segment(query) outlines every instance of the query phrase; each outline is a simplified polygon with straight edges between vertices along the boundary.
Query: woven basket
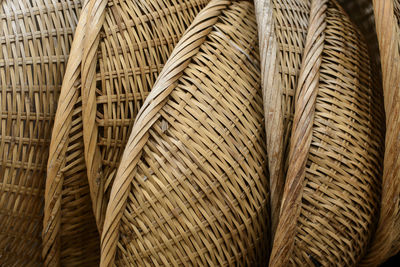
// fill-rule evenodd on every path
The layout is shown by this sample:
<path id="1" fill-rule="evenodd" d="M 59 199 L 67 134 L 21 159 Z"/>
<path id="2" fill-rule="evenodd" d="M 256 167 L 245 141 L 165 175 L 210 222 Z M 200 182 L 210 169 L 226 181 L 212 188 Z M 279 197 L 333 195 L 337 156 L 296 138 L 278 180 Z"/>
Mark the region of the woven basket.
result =
<path id="1" fill-rule="evenodd" d="M 0 108 L 1 112 L 0 141 L 0 266 L 42 266 L 41 254 L 42 248 L 42 227 L 46 172 L 46 167 L 48 159 L 50 138 L 60 90 L 73 37 L 81 7 L 81 0 L 42 0 L 38 1 L 2 0 L 0 10 Z M 72 235 L 75 230 L 85 238 L 84 229 L 71 229 L 70 224 L 66 222 L 63 226 L 64 235 Z M 79 214 L 85 210 L 90 211 L 90 204 L 81 203 L 80 210 L 74 213 Z M 80 246 L 80 237 L 74 241 Z M 70 253 L 69 258 L 77 257 Z M 72 252 L 66 249 L 66 253 Z"/>
<path id="2" fill-rule="evenodd" d="M 281 164 L 288 166 L 279 216 L 279 221 L 275 234 L 270 262 L 270 266 L 283 266 L 294 265 L 301 266 L 356 265 L 366 251 L 369 240 L 373 232 L 378 211 L 379 201 L 383 131 L 382 99 L 376 96 L 371 76 L 371 69 L 365 42 L 342 9 L 335 0 L 312 0 L 310 1 L 286 1 L 282 10 L 287 10 L 287 3 L 302 5 L 309 10 L 304 49 L 297 52 L 302 55 L 301 67 L 292 93 L 294 102 L 293 117 L 288 155 Z M 264 86 L 276 70 L 271 69 L 279 63 L 279 43 L 275 37 L 277 33 L 273 33 L 260 38 L 265 47 L 260 52 L 270 51 L 278 55 L 274 61 L 269 61 L 271 70 L 266 71 L 265 62 L 262 73 Z M 256 5 L 265 9 L 261 13 L 258 8 L 259 21 L 266 21 L 263 27 L 273 29 L 274 25 L 279 19 L 272 21 L 262 17 L 274 13 L 272 2 L 267 0 Z M 264 89 L 264 98 L 284 99 L 282 87 L 277 85 L 278 96 L 268 95 L 268 90 Z M 283 49 L 296 51 L 296 47 L 283 46 Z M 293 8 L 294 14 L 298 14 L 300 8 Z M 270 115 L 268 101 L 265 112 Z M 281 114 L 276 121 L 283 121 Z M 289 53 L 285 52 L 283 56 L 290 57 Z"/>
<path id="3" fill-rule="evenodd" d="M 293 118 L 294 99 L 293 99 L 298 80 L 301 64 L 308 25 L 310 6 L 308 1 L 284 0 L 255 0 L 255 4 L 258 26 L 261 58 L 263 98 L 264 102 L 266 138 L 267 142 L 268 165 L 270 174 L 271 202 L 271 212 L 272 236 L 274 234 L 279 217 L 280 204 L 285 182 L 285 175 L 287 171 L 287 165 L 284 160 L 287 156 Z"/>
<path id="4" fill-rule="evenodd" d="M 250 2 L 214 0 L 201 11 L 175 48 L 138 114 L 116 175 L 107 209 L 102 237 L 101 266 L 191 265 L 239 266 L 265 264 L 269 246 L 268 231 L 268 185 L 259 71 L 259 56 L 254 7 Z"/>
<path id="5" fill-rule="evenodd" d="M 383 262 L 400 251 L 400 163 L 399 159 L 400 143 L 399 137 L 400 125 L 400 69 L 398 63 L 400 59 L 400 30 L 399 26 L 400 16 L 400 1 L 396 0 L 373 0 L 374 7 L 376 26 L 380 49 L 383 81 L 384 102 L 386 117 L 386 130 L 384 164 L 382 187 L 381 210 L 377 230 L 371 244 L 367 254 L 361 263 L 362 266 L 375 266 Z"/>
<path id="6" fill-rule="evenodd" d="M 49 208 L 44 211 L 48 214 L 45 224 L 48 228 L 59 224 L 63 218 L 50 215 L 65 212 L 56 205 L 50 205 L 59 200 L 61 187 L 70 188 L 70 179 L 83 179 L 89 182 L 91 197 L 98 228 L 101 233 L 110 189 L 134 120 L 138 111 L 177 42 L 196 15 L 206 4 L 209 0 L 181 0 L 177 1 L 153 0 L 140 1 L 134 0 L 125 1 L 89 0 L 86 16 L 81 19 L 78 26 L 81 32 L 74 39 L 75 50 L 71 52 L 72 60 L 68 66 L 69 71 L 62 89 L 64 96 L 61 100 L 56 119 L 57 133 L 52 140 L 51 146 L 54 152 L 52 159 L 54 163 L 49 165 L 48 188 L 55 188 L 46 195 Z M 45 240 L 45 245 L 52 250 L 54 238 Z M 75 170 L 72 177 L 64 176 L 65 170 Z M 63 233 L 48 232 L 49 236 Z M 57 231 L 58 227 L 52 227 L 53 231 Z M 84 199 L 75 201 L 77 204 Z"/>

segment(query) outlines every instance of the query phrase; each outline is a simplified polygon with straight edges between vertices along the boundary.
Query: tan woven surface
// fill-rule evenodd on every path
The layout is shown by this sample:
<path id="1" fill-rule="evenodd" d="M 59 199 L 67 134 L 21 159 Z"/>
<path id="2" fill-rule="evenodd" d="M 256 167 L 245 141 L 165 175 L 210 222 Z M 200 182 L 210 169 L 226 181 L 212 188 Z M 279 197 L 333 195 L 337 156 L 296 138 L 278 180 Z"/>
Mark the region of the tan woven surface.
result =
<path id="1" fill-rule="evenodd" d="M 43 248 L 42 255 L 45 266 L 97 266 L 99 259 L 99 237 L 92 209 L 89 187 L 87 179 L 84 160 L 81 156 L 83 152 L 83 146 L 81 109 L 73 110 L 66 100 L 73 101 L 78 107 L 82 100 L 80 94 L 80 85 L 75 82 L 78 76 L 76 69 L 80 62 L 79 60 L 82 53 L 82 42 L 84 34 L 81 23 L 88 20 L 89 5 L 87 0 L 83 7 L 72 44 L 71 50 L 62 85 L 49 150 L 49 158 L 47 173 L 43 227 Z M 66 130 L 68 123 L 74 126 Z M 66 147 L 65 143 L 72 144 Z"/>
<path id="2" fill-rule="evenodd" d="M 94 213 L 101 232 L 109 193 L 122 153 L 136 115 L 173 48 L 196 15 L 209 0 L 153 1 L 90 1 L 86 6 L 85 16 L 81 18 L 78 25 L 80 32 L 76 34 L 74 41 L 76 48 L 72 54 L 62 91 L 62 96 L 55 123 L 57 127 L 51 142 L 52 161 L 49 165 L 46 200 L 47 206 L 44 226 L 50 229 L 45 235 L 44 256 L 49 259 L 60 249 L 54 236 L 64 235 L 58 225 L 73 211 L 62 206 L 52 204 L 60 200 L 60 191 L 82 191 L 75 199 L 68 199 L 72 204 L 91 203 L 86 197 L 90 186 Z M 87 222 L 79 228 L 91 227 L 89 232 L 93 232 L 93 224 Z M 75 218 L 75 222 L 78 226 L 81 219 Z"/>
<path id="3" fill-rule="evenodd" d="M 255 5 L 257 18 L 260 47 L 263 97 L 264 101 L 266 137 L 267 141 L 268 163 L 270 173 L 271 205 L 272 234 L 274 233 L 279 217 L 279 211 L 284 185 L 287 168 L 284 160 L 287 156 L 288 151 L 289 139 L 291 132 L 293 116 L 293 99 L 295 90 L 297 85 L 308 25 L 308 20 L 310 8 L 309 1 L 285 0 L 256 0 Z"/>
<path id="4" fill-rule="evenodd" d="M 97 42 L 92 45 L 85 44 L 85 48 L 89 47 L 83 59 L 82 77 L 81 82 L 83 86 L 83 123 L 85 155 L 88 177 L 91 188 L 95 214 L 98 221 L 99 230 L 103 227 L 105 211 L 109 196 L 109 190 L 112 184 L 125 146 L 137 113 L 151 89 L 158 75 L 178 41 L 195 16 L 206 4 L 209 0 L 182 0 L 176 1 L 156 0 L 145 1 L 108 1 L 108 5 L 103 9 L 104 19 L 85 26 L 88 31 L 96 25 L 101 25 L 100 32 L 91 32 L 90 36 L 97 36 Z M 96 10 L 96 17 L 100 11 Z"/>
<path id="5" fill-rule="evenodd" d="M 399 13 L 400 1 L 394 0 L 386 1 L 374 0 L 374 8 L 377 32 L 381 57 L 384 98 L 384 103 L 386 118 L 386 128 L 384 166 L 382 186 L 381 210 L 377 229 L 367 254 L 361 265 L 366 266 L 375 266 L 382 263 L 391 256 L 399 252 L 400 248 L 400 165 L 399 157 L 400 141 L 398 137 L 400 125 L 400 69 L 398 65 L 400 48 Z"/>
<path id="6" fill-rule="evenodd" d="M 211 265 L 222 266 L 266 263 L 268 252 L 268 187 L 261 90 L 260 85 L 259 55 L 254 8 L 250 2 L 244 1 L 235 2 L 214 0 L 199 14 L 174 50 L 138 114 L 125 150 L 111 191 L 102 238 L 101 266 L 122 265 Z"/>
<path id="7" fill-rule="evenodd" d="M 0 266 L 41 266 L 41 242 L 46 166 L 48 158 L 50 138 L 60 90 L 73 37 L 81 7 L 81 0 L 34 0 L 30 1 L 10 0 L 3 0 L 0 4 L 0 104 L 1 119 L 0 128 Z"/>
<path id="8" fill-rule="evenodd" d="M 375 219 L 378 214 L 383 132 L 380 112 L 381 98 L 375 98 L 367 49 L 364 41 L 340 6 L 333 0 L 312 0 L 308 30 L 301 70 L 296 91 L 293 126 L 288 161 L 288 168 L 279 221 L 274 240 L 270 262 L 270 266 L 282 266 L 295 265 L 302 266 L 327 265 L 351 266 L 357 264 L 366 251 L 369 240 L 373 232 Z"/>

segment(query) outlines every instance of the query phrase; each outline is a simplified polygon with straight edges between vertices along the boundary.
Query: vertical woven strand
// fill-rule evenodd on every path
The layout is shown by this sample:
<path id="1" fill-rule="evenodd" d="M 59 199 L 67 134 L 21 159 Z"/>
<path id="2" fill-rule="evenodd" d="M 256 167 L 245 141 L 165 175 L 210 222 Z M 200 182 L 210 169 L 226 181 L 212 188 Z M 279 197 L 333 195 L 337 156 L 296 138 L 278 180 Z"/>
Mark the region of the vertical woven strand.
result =
<path id="1" fill-rule="evenodd" d="M 282 165 L 284 150 L 284 138 L 282 102 L 282 94 L 281 83 L 279 77 L 279 63 L 278 55 L 279 49 L 275 34 L 273 8 L 272 4 L 270 0 L 256 0 L 255 5 L 258 28 L 261 60 L 261 73 L 265 123 L 268 163 L 270 175 L 271 209 L 271 233 L 273 238 L 278 223 L 280 206 L 284 185 L 284 169 Z"/>
<path id="2" fill-rule="evenodd" d="M 42 254 L 45 266 L 92 265 L 98 261 L 98 254 L 99 242 L 93 218 L 85 168 L 85 163 L 80 156 L 83 152 L 81 109 L 75 109 L 82 101 L 79 81 L 80 77 L 84 38 L 85 34 L 84 29 L 88 19 L 89 1 L 85 1 L 72 46 L 69 61 L 66 68 L 60 95 L 60 99 L 57 109 L 51 140 L 46 183 L 44 216 L 43 225 L 43 247 Z"/>
<path id="3" fill-rule="evenodd" d="M 101 232 L 104 219 L 101 204 L 103 195 L 98 191 L 103 189 L 100 179 L 101 179 L 99 169 L 101 162 L 101 154 L 97 145 L 98 129 L 95 124 L 97 107 L 96 102 L 96 67 L 97 59 L 96 57 L 100 39 L 99 33 L 105 20 L 105 12 L 107 0 L 99 0 L 97 1 L 90 1 L 90 5 L 88 13 L 88 20 L 84 28 L 85 33 L 83 45 L 82 67 L 81 71 L 82 91 L 82 110 L 83 132 L 85 159 L 87 174 L 94 214 L 99 232 Z"/>
<path id="4" fill-rule="evenodd" d="M 289 167 L 286 179 L 285 189 L 280 214 L 279 222 L 274 240 L 270 263 L 271 266 L 288 266 L 293 248 L 296 229 L 297 217 L 299 216 L 300 208 L 301 191 L 305 174 L 305 169 L 311 141 L 313 121 L 315 109 L 315 103 L 318 90 L 319 78 L 319 70 L 321 63 L 324 40 L 324 30 L 326 26 L 325 19 L 325 13 L 327 6 L 327 0 L 321 1 L 313 0 L 311 6 L 310 19 L 301 71 L 299 78 L 298 87 L 296 91 L 294 117 L 290 148 L 289 153 Z"/>

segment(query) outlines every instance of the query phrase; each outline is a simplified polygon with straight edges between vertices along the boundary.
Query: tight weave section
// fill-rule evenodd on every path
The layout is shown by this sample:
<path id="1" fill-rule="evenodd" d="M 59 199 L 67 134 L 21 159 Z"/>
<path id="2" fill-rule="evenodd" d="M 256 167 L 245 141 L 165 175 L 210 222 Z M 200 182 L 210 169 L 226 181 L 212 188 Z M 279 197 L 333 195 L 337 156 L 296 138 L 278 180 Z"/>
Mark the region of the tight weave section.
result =
<path id="1" fill-rule="evenodd" d="M 308 37 L 305 51 L 301 74 L 305 79 L 299 78 L 299 87 L 296 96 L 294 120 L 290 151 L 288 175 L 283 196 L 281 213 L 270 261 L 270 266 L 322 266 L 353 266 L 358 264 L 365 252 L 375 226 L 375 219 L 378 213 L 379 185 L 382 167 L 381 165 L 383 132 L 380 111 L 381 99 L 375 97 L 367 49 L 360 35 L 339 5 L 334 0 L 328 0 L 326 9 L 313 10 L 325 1 L 314 1 L 311 12 Z M 320 36 L 324 36 L 322 53 L 318 51 L 321 44 Z M 321 32 L 317 29 L 318 25 L 325 29 Z M 302 91 L 307 88 L 315 88 L 310 91 Z M 315 75 L 320 75 L 317 82 Z M 319 62 L 321 67 L 315 69 Z M 321 14 L 315 17 L 311 14 Z M 315 87 L 314 82 L 320 83 Z"/>
<path id="2" fill-rule="evenodd" d="M 380 47 L 382 71 L 384 98 L 384 103 L 386 118 L 386 128 L 384 166 L 382 185 L 381 212 L 377 229 L 367 254 L 360 265 L 365 266 L 375 266 L 382 263 L 400 251 L 400 157 L 399 159 L 400 143 L 399 135 L 400 127 L 400 69 L 398 65 L 400 58 L 400 32 L 399 25 L 400 15 L 399 11 L 400 7 L 400 1 L 396 0 L 386 1 L 374 0 L 374 7 L 377 32 Z"/>
<path id="3" fill-rule="evenodd" d="M 199 14 L 172 53 L 138 115 L 121 161 L 112 190 L 102 237 L 102 253 L 101 266 L 148 265 L 204 265 L 227 266 L 258 265 L 266 262 L 268 253 L 268 182 L 267 178 L 264 128 L 256 24 L 253 4 L 246 1 L 233 2 L 214 0 Z"/>
<path id="4" fill-rule="evenodd" d="M 284 160 L 287 156 L 292 125 L 294 104 L 294 93 L 297 86 L 309 20 L 310 6 L 309 1 L 305 0 L 255 0 L 255 6 L 257 18 L 261 60 L 261 72 L 264 108 L 268 161 L 270 176 L 272 236 L 274 234 L 279 217 L 279 212 L 287 168 Z"/>
<path id="5" fill-rule="evenodd" d="M 72 41 L 81 7 L 81 0 L 33 0 L 29 1 L 11 0 L 1 0 L 0 5 L 0 120 L 0 258 L 0 266 L 42 266 L 41 252 L 42 248 L 42 226 L 46 173 L 46 169 L 49 153 L 49 145 L 58 99 Z"/>

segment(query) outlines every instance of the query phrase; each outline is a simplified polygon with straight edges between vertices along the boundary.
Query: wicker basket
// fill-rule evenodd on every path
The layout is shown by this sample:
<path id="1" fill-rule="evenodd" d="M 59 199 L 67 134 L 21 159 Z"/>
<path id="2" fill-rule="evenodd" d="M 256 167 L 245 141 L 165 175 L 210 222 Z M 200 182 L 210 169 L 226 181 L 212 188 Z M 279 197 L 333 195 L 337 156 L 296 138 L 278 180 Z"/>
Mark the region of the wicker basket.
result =
<path id="1" fill-rule="evenodd" d="M 293 99 L 299 75 L 308 25 L 310 7 L 308 1 L 286 0 L 255 0 L 255 4 L 258 26 L 261 58 L 263 98 L 264 102 L 266 138 L 267 142 L 268 165 L 270 174 L 271 202 L 271 212 L 272 236 L 273 236 L 278 222 L 280 205 L 285 182 L 285 175 L 287 171 L 287 166 L 284 159 L 287 158 L 288 148 L 291 132 L 293 117 L 294 100 Z"/>
<path id="2" fill-rule="evenodd" d="M 59 200 L 61 187 L 70 188 L 69 180 L 81 178 L 89 182 L 91 197 L 98 228 L 101 233 L 104 221 L 105 209 L 108 202 L 109 192 L 126 143 L 138 110 L 147 96 L 161 70 L 174 47 L 195 16 L 206 4 L 209 0 L 181 0 L 177 1 L 153 0 L 140 1 L 134 0 L 125 1 L 89 0 L 86 16 L 81 19 L 78 26 L 83 34 L 77 34 L 74 40 L 75 50 L 71 52 L 72 60 L 68 66 L 69 71 L 62 89 L 64 96 L 61 100 L 56 119 L 57 131 L 51 143 L 53 164 L 49 164 L 48 188 L 55 188 L 46 195 L 47 204 L 45 226 L 51 227 L 60 223 L 63 218 L 50 215 L 62 211 L 59 206 L 50 204 Z M 53 248 L 54 239 L 45 239 L 46 247 Z M 66 170 L 75 170 L 72 177 L 63 176 Z M 49 232 L 49 237 L 58 233 Z M 52 227 L 53 231 L 57 231 L 58 227 Z M 82 200 L 76 200 L 77 205 Z"/>
<path id="3" fill-rule="evenodd" d="M 29 1 L 13 0 L 2 0 L 0 10 L 0 107 L 1 113 L 0 136 L 0 251 L 0 266 L 42 266 L 42 227 L 46 171 L 51 133 L 59 95 L 69 53 L 81 6 L 81 0 L 33 0 Z M 84 229 L 72 229 L 68 222 L 63 224 L 64 235 L 71 235 L 75 231 L 85 238 Z M 76 214 L 90 210 L 91 204 L 82 203 Z M 78 247 L 82 239 L 78 238 L 74 241 Z M 68 258 L 75 259 L 77 255 L 70 254 Z M 66 253 L 72 252 L 66 248 Z"/>
<path id="4" fill-rule="evenodd" d="M 270 266 L 326 266 L 330 265 L 341 266 L 356 265 L 364 254 L 374 229 L 379 203 L 382 148 L 383 144 L 382 101 L 375 93 L 369 59 L 365 42 L 342 9 L 334 0 L 313 0 L 309 1 L 284 1 L 303 5 L 309 10 L 304 49 L 298 52 L 302 54 L 302 62 L 293 94 L 294 101 L 293 118 L 288 156 L 283 159 L 283 166 L 288 165 L 278 225 L 276 229 L 270 261 Z M 262 51 L 271 51 L 279 54 L 279 41 L 267 35 L 268 40 L 261 40 L 266 46 Z M 264 6 L 264 11 L 258 16 L 265 16 L 272 12 L 271 0 L 256 6 Z M 262 72 L 266 86 L 265 77 L 270 77 L 274 70 L 266 71 L 265 64 Z M 281 88 L 280 96 L 264 95 L 264 99 L 274 98 L 284 99 Z M 282 47 L 289 51 L 297 49 L 290 46 Z M 269 63 L 272 67 L 277 64 L 276 60 Z M 281 114 L 277 120 L 283 120 Z M 268 20 L 261 17 L 259 21 Z M 300 11 L 297 7 L 295 15 Z M 285 56 L 291 55 L 285 51 Z M 284 38 L 291 38 L 289 34 Z M 269 92 L 265 89 L 264 94 Z"/>
<path id="5" fill-rule="evenodd" d="M 269 245 L 268 232 L 268 186 L 262 104 L 259 71 L 259 55 L 254 8 L 251 2 L 214 0 L 201 11 L 175 48 L 138 114 L 116 175 L 107 209 L 102 237 L 101 266 L 190 265 L 238 266 L 266 263 Z"/>
<path id="6" fill-rule="evenodd" d="M 400 140 L 398 136 L 400 128 L 400 69 L 399 65 L 400 55 L 400 30 L 399 26 L 400 16 L 400 1 L 396 0 L 373 0 L 374 7 L 376 26 L 380 49 L 383 81 L 384 102 L 386 117 L 386 131 L 384 165 L 382 187 L 381 210 L 377 230 L 372 240 L 367 254 L 361 263 L 362 266 L 376 266 L 400 251 L 400 163 L 399 159 L 400 151 Z"/>

